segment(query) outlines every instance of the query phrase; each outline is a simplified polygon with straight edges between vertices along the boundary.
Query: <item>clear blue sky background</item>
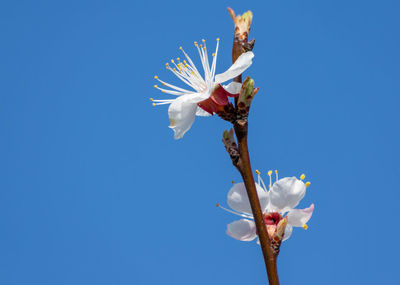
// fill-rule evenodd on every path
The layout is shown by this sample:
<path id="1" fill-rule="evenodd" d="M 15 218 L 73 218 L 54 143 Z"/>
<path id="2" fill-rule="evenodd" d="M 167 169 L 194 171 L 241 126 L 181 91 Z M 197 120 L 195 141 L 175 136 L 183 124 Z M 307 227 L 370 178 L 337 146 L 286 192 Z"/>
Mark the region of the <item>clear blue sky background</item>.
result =
<path id="1" fill-rule="evenodd" d="M 174 141 L 168 125 L 167 106 L 152 107 L 148 97 L 164 97 L 153 88 L 155 74 L 169 82 L 179 83 L 165 68 L 164 63 L 179 55 L 179 45 L 195 56 L 193 41 L 207 39 L 211 48 L 218 36 L 221 42 L 217 73 L 230 66 L 233 24 L 225 8 L 230 5 L 238 13 L 250 9 L 255 13 L 251 34 L 256 40 L 254 65 L 247 72 L 261 88 L 251 109 L 249 141 L 253 167 L 265 173 L 270 169 L 279 169 L 281 177 L 305 174 L 312 184 L 301 206 L 317 205 L 308 230 L 297 229 L 283 246 L 278 260 L 281 284 L 400 284 L 398 269 L 399 202 L 400 86 L 399 1 L 316 1 L 206 1 L 199 2 L 174 1 L 3 1 L 0 5 L 0 221 L 0 283 L 5 285 L 124 284 L 267 284 L 260 248 L 255 244 L 236 241 L 225 235 L 226 224 L 237 218 L 215 207 L 216 201 L 226 205 L 226 195 L 232 180 L 241 181 L 221 144 L 221 132 L 230 125 L 216 117 L 198 119 L 182 141 Z"/>

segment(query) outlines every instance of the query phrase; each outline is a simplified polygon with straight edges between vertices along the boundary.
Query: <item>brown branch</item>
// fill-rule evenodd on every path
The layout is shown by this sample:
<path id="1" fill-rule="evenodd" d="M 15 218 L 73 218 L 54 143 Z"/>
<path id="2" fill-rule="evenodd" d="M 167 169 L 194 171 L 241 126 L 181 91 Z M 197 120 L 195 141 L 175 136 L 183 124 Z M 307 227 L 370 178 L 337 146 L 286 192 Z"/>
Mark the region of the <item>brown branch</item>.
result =
<path id="1" fill-rule="evenodd" d="M 248 149 L 247 138 L 247 131 L 248 125 L 246 121 L 237 121 L 234 125 L 235 132 L 238 140 L 240 156 L 236 166 L 242 177 L 246 188 L 253 214 L 261 246 L 267 271 L 269 283 L 271 285 L 278 285 L 279 283 L 276 261 L 277 256 L 271 246 L 271 242 L 267 233 L 262 211 L 258 197 L 253 175 L 252 173 Z"/>
<path id="2" fill-rule="evenodd" d="M 234 129 L 238 142 L 238 146 L 234 142 L 233 131 L 224 133 L 224 143 L 233 163 L 240 173 L 243 179 L 247 192 L 257 230 L 264 259 L 267 271 L 268 279 L 270 285 L 279 285 L 276 260 L 279 250 L 273 249 L 277 245 L 269 238 L 264 221 L 263 214 L 257 192 L 251 167 L 247 141 L 248 129 L 248 115 L 251 102 L 258 89 L 254 89 L 254 82 L 251 78 L 246 78 L 239 96 L 235 102 L 235 114 Z M 235 29 L 232 53 L 232 57 L 233 63 L 243 53 L 252 49 L 254 45 L 254 40 L 248 43 L 248 36 L 252 19 L 252 13 L 249 11 L 241 15 L 236 15 L 232 9 L 227 8 L 235 24 Z M 238 76 L 233 80 L 237 82 L 242 82 L 242 77 Z"/>

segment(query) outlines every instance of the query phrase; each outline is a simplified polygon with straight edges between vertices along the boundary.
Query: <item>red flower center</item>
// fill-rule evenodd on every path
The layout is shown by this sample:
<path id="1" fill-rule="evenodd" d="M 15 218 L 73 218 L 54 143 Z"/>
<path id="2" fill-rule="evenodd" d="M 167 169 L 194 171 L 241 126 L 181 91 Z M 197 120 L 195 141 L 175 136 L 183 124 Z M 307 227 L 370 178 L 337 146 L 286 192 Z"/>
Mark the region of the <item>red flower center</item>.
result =
<path id="1" fill-rule="evenodd" d="M 264 219 L 265 225 L 273 225 L 277 226 L 278 224 L 283 218 L 278 212 L 271 212 L 269 213 L 265 213 L 264 215 Z"/>
<path id="2" fill-rule="evenodd" d="M 227 105 L 229 102 L 228 97 L 236 97 L 240 95 L 238 94 L 232 94 L 227 91 L 223 88 L 221 84 L 218 84 L 212 92 L 209 98 L 206 99 L 196 104 L 201 108 L 212 115 L 217 112 L 223 110 L 223 106 Z"/>

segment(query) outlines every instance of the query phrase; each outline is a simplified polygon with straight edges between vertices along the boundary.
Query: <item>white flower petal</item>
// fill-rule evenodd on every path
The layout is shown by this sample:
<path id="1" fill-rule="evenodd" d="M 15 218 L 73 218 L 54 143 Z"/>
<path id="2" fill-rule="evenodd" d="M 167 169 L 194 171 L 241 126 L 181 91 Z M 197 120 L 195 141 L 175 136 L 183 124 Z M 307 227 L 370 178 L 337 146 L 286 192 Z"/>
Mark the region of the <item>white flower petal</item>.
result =
<path id="1" fill-rule="evenodd" d="M 250 67 L 252 63 L 252 59 L 254 56 L 253 52 L 249 51 L 242 54 L 241 54 L 235 62 L 228 70 L 221 74 L 217 74 L 215 77 L 215 82 L 217 83 L 221 83 L 229 80 L 232 79 L 241 74 L 249 67 Z"/>
<path id="2" fill-rule="evenodd" d="M 169 117 L 170 121 L 170 127 L 174 132 L 174 138 L 178 139 L 182 138 L 185 133 L 189 130 L 193 123 L 195 118 L 196 112 L 198 108 L 197 103 L 204 99 L 207 94 L 200 93 L 191 94 L 183 95 L 174 100 L 171 104 L 168 110 Z"/>
<path id="3" fill-rule="evenodd" d="M 288 211 L 292 209 L 297 206 L 302 198 L 304 197 L 306 189 L 305 184 L 300 180 L 295 177 L 288 177 L 281 179 L 274 183 L 269 193 L 270 199 L 270 203 L 269 211 L 277 211 L 283 213 Z"/>
<path id="4" fill-rule="evenodd" d="M 282 241 L 284 241 L 288 239 L 291 235 L 293 230 L 293 227 L 291 225 L 287 224 L 285 230 L 284 235 Z"/>
<path id="5" fill-rule="evenodd" d="M 230 207 L 235 211 L 253 215 L 248 197 L 244 183 L 238 183 L 233 186 L 228 193 L 227 198 L 227 202 Z M 268 205 L 269 199 L 268 195 L 258 183 L 256 183 L 256 187 L 262 210 L 266 209 L 267 205 Z"/>
<path id="6" fill-rule="evenodd" d="M 199 107 L 198 107 L 196 111 L 196 116 L 200 116 L 207 117 L 212 115 L 208 112 Z"/>
<path id="7" fill-rule="evenodd" d="M 232 94 L 238 94 L 240 92 L 242 84 L 238 82 L 232 82 L 226 85 L 223 85 L 223 88 L 228 92 Z"/>
<path id="8" fill-rule="evenodd" d="M 227 229 L 226 231 L 227 235 L 228 235 L 238 240 L 245 241 L 250 241 L 257 237 L 256 231 L 256 227 L 254 222 L 246 219 L 242 219 L 231 223 L 227 225 Z"/>
<path id="9" fill-rule="evenodd" d="M 311 217 L 313 213 L 314 208 L 314 204 L 311 204 L 311 206 L 307 208 L 303 209 L 296 209 L 290 210 L 288 214 L 287 213 L 288 223 L 289 224 L 296 227 L 301 227 L 308 222 Z"/>

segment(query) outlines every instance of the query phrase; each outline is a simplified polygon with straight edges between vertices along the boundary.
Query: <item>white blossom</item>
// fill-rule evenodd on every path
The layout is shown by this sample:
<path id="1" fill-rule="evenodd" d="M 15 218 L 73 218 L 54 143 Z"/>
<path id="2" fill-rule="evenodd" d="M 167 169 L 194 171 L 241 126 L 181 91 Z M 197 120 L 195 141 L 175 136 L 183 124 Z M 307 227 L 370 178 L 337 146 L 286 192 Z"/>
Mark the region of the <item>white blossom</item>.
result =
<path id="1" fill-rule="evenodd" d="M 305 176 L 303 173 L 298 180 L 296 177 L 286 177 L 278 180 L 278 175 L 276 170 L 276 182 L 272 185 L 271 177 L 272 171 L 268 172 L 270 181 L 268 189 L 261 178 L 260 174 L 257 170 L 258 180 L 256 184 L 256 188 L 268 233 L 276 232 L 276 228 L 280 220 L 287 219 L 287 223 L 284 234 L 283 240 L 288 239 L 292 233 L 293 227 L 300 227 L 307 229 L 307 223 L 311 217 L 314 209 L 314 203 L 307 208 L 303 209 L 294 209 L 306 194 L 306 189 L 311 182 L 303 183 Z M 233 238 L 243 241 L 249 241 L 254 240 L 257 236 L 255 223 L 244 183 L 236 183 L 230 190 L 227 197 L 227 203 L 233 210 L 228 209 L 223 207 L 218 204 L 219 207 L 227 211 L 244 218 L 228 224 L 226 233 Z"/>
<path id="2" fill-rule="evenodd" d="M 196 116 L 209 116 L 215 111 L 213 105 L 225 105 L 229 102 L 227 97 L 236 97 L 240 91 L 241 83 L 233 82 L 222 86 L 221 84 L 236 77 L 244 72 L 252 63 L 252 59 L 255 55 L 251 51 L 243 53 L 228 70 L 221 74 L 215 75 L 219 42 L 217 38 L 216 50 L 212 55 L 212 64 L 210 66 L 205 39 L 202 44 L 194 42 L 199 54 L 203 70 L 205 76 L 202 76 L 187 53 L 180 47 L 185 59 L 183 61 L 179 58 L 171 60 L 171 64 L 167 63 L 165 67 L 182 81 L 189 86 L 191 90 L 184 89 L 161 80 L 155 75 L 155 79 L 161 83 L 163 87 L 156 85 L 154 87 L 167 94 L 173 95 L 178 97 L 171 99 L 149 99 L 153 102 L 153 106 L 166 104 L 170 104 L 168 112 L 170 123 L 170 127 L 174 132 L 174 138 L 178 139 L 182 138 L 192 125 Z M 213 92 L 218 88 L 222 89 L 212 97 Z"/>

